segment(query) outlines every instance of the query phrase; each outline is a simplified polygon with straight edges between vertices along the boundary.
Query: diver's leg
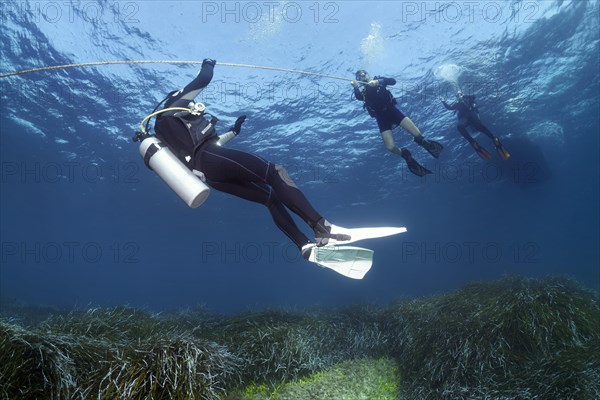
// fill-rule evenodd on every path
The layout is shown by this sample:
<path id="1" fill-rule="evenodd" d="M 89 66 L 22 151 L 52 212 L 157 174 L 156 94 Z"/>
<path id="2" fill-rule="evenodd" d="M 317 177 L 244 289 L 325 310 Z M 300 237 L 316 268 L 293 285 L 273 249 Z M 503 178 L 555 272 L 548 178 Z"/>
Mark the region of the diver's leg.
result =
<path id="1" fill-rule="evenodd" d="M 418 128 L 409 117 L 404 117 L 401 121 L 400 126 L 405 130 L 409 132 L 415 139 L 422 136 L 421 132 Z"/>
<path id="2" fill-rule="evenodd" d="M 289 177 L 284 169 L 253 154 L 214 145 L 211 145 L 201 152 L 199 169 L 205 174 L 208 180 L 219 182 L 250 182 L 265 183 L 270 185 L 279 199 L 291 210 L 297 214 L 308 223 L 316 223 L 322 216 L 315 210 L 306 198 Z"/>
<path id="3" fill-rule="evenodd" d="M 222 183 L 231 182 L 235 183 L 244 182 L 262 183 L 270 185 L 275 195 L 285 206 L 298 215 L 315 231 L 316 238 L 335 237 L 339 240 L 345 240 L 337 235 L 330 235 L 331 228 L 325 226 L 325 220 L 312 206 L 308 200 L 292 180 L 284 168 L 267 161 L 255 155 L 232 149 L 211 145 L 202 151 L 199 157 L 199 168 L 206 176 L 209 181 Z"/>
<path id="4" fill-rule="evenodd" d="M 414 141 L 429 152 L 433 157 L 438 158 L 443 148 L 443 147 L 440 143 L 430 140 L 424 138 L 416 125 L 412 121 L 409 117 L 404 116 L 401 121 L 400 126 L 404 129 L 408 131 L 414 137 Z"/>
<path id="5" fill-rule="evenodd" d="M 466 123 L 459 121 L 457 128 L 458 130 L 465 139 L 471 144 L 474 142 L 475 142 L 475 140 L 470 134 L 467 129 L 467 127 Z"/>
<path id="6" fill-rule="evenodd" d="M 491 139 L 495 146 L 496 150 L 502 159 L 507 160 L 510 156 L 510 154 L 504 147 L 497 136 L 494 136 L 492 132 L 478 119 L 471 122 L 472 126 L 479 131 L 483 133 Z"/>
<path id="7" fill-rule="evenodd" d="M 382 132 L 381 133 L 382 138 L 387 149 L 392 152 L 399 155 L 402 155 L 402 149 L 398 148 L 394 141 L 393 137 L 393 133 L 391 129 L 390 130 L 386 130 Z"/>
<path id="8" fill-rule="evenodd" d="M 395 145 L 392 134 L 392 130 L 386 130 L 381 133 L 383 140 L 387 149 L 392 152 L 401 156 L 405 160 L 410 171 L 414 174 L 418 176 L 423 176 L 432 172 L 422 166 L 413 158 L 411 154 L 407 149 L 403 148 L 399 148 Z"/>
<path id="9" fill-rule="evenodd" d="M 331 233 L 332 228 L 330 223 L 323 217 L 319 215 L 296 185 L 283 167 L 279 165 L 270 164 L 271 168 L 267 176 L 266 183 L 270 185 L 278 196 L 285 198 L 283 202 L 287 207 L 298 215 L 313 229 L 317 246 L 322 246 L 328 243 L 328 238 L 333 238 L 337 240 L 350 240 L 348 235 Z M 304 250 L 302 254 L 306 257 Z"/>
<path id="10" fill-rule="evenodd" d="M 486 149 L 479 145 L 475 139 L 470 135 L 467 129 L 467 125 L 466 121 L 460 120 L 457 128 L 463 137 L 468 141 L 475 151 L 481 158 L 485 160 L 489 160 L 492 158 L 490 153 Z"/>
<path id="11" fill-rule="evenodd" d="M 438 156 L 442 148 L 442 146 L 435 142 L 423 139 L 421 133 L 414 123 L 407 117 L 395 106 L 377 117 L 377 123 L 385 145 L 388 150 L 396 154 L 402 155 L 403 149 L 399 148 L 395 145 L 391 130 L 398 125 L 413 135 L 415 141 L 425 148 L 436 157 Z"/>
<path id="12" fill-rule="evenodd" d="M 268 209 L 277 227 L 296 244 L 296 246 L 300 249 L 310 241 L 298 227 L 282 203 L 268 186 L 249 182 L 237 183 L 207 181 L 209 185 L 217 190 L 234 195 L 243 199 L 265 205 Z"/>
<path id="13" fill-rule="evenodd" d="M 472 127 L 476 130 L 483 133 L 487 136 L 494 142 L 496 138 L 490 130 L 478 119 L 470 121 Z"/>

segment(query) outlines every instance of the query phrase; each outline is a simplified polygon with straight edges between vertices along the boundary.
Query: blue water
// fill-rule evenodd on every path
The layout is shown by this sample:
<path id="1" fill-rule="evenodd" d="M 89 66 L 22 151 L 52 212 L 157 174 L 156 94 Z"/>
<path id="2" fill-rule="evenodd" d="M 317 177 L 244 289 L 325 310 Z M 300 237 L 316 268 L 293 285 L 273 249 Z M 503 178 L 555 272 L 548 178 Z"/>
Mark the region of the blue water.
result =
<path id="1" fill-rule="evenodd" d="M 261 206 L 213 191 L 207 203 L 192 211 L 150 171 L 146 169 L 131 138 L 141 120 L 167 92 L 182 87 L 196 75 L 198 65 L 117 65 L 46 71 L 1 79 L 1 241 L 0 296 L 29 302 L 73 306 L 126 304 L 157 309 L 200 305 L 228 313 L 254 308 L 385 302 L 405 296 L 427 295 L 457 288 L 469 281 L 494 279 L 506 274 L 533 276 L 565 274 L 596 290 L 600 289 L 599 219 L 599 5 L 598 1 L 428 2 L 290 2 L 88 1 L 79 2 L 13 1 L 1 3 L 1 73 L 52 65 L 99 61 L 155 59 L 199 61 L 208 56 L 222 63 L 242 63 L 310 71 L 350 79 L 359 68 L 399 80 L 393 90 L 403 110 L 427 136 L 446 146 L 439 160 L 434 160 L 399 129 L 394 134 L 398 146 L 405 146 L 434 174 L 422 179 L 408 173 L 402 159 L 386 150 L 374 122 L 352 97 L 349 81 L 276 71 L 217 65 L 213 82 L 200 97 L 226 130 L 241 113 L 249 116 L 242 132 L 229 146 L 252 152 L 284 165 L 318 211 L 338 225 L 353 227 L 387 225 L 408 227 L 407 234 L 357 244 L 375 250 L 375 265 L 362 281 L 352 280 L 304 261 Z M 456 131 L 456 117 L 442 107 L 436 96 L 453 97 L 452 86 L 433 73 L 447 63 L 460 66 L 459 86 L 477 96 L 482 119 L 502 139 L 513 156 L 508 162 L 480 160 Z M 478 142 L 493 151 L 490 141 L 481 135 Z"/>

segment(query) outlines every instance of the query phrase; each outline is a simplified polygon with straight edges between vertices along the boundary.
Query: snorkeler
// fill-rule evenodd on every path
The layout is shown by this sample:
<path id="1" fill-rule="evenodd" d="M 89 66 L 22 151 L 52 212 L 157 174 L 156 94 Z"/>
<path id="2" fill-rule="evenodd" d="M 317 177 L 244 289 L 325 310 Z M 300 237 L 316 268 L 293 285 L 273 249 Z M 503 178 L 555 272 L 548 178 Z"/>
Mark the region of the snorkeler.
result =
<path id="1" fill-rule="evenodd" d="M 376 77 L 372 80 L 366 71 L 360 70 L 355 73 L 356 80 L 351 81 L 356 99 L 364 102 L 363 106 L 368 112 L 370 116 L 376 119 L 381 134 L 385 145 L 388 150 L 401 156 L 405 160 L 410 171 L 415 175 L 423 176 L 432 172 L 420 165 L 406 148 L 399 148 L 394 142 L 392 131 L 395 127 L 399 126 L 410 133 L 414 138 L 415 142 L 427 150 L 433 157 L 438 158 L 443 148 L 441 144 L 431 140 L 424 139 L 421 133 L 411 119 L 403 114 L 397 106 L 396 100 L 386 86 L 396 84 L 396 80 L 392 78 Z"/>
<path id="2" fill-rule="evenodd" d="M 445 108 L 449 110 L 453 110 L 457 113 L 458 121 L 457 128 L 462 135 L 471 145 L 479 156 L 486 161 L 492 158 L 491 154 L 474 139 L 469 133 L 467 129 L 469 127 L 476 131 L 482 132 L 492 140 L 498 153 L 503 160 L 507 160 L 510 156 L 508 152 L 502 145 L 498 137 L 495 137 L 492 133 L 481 121 L 479 117 L 479 111 L 476 104 L 474 95 L 465 95 L 459 90 L 457 94 L 458 100 L 452 105 L 447 104 L 445 100 L 441 100 Z"/>
<path id="3" fill-rule="evenodd" d="M 294 183 L 284 168 L 255 155 L 237 150 L 225 148 L 221 145 L 239 134 L 246 117 L 240 115 L 229 131 L 219 136 L 214 126 L 217 122 L 217 118 L 208 119 L 202 103 L 197 103 L 193 101 L 212 80 L 215 60 L 205 59 L 199 72 L 195 79 L 182 89 L 167 96 L 164 109 L 180 108 L 189 109 L 184 111 L 170 110 L 158 114 L 155 125 L 156 137 L 165 142 L 174 154 L 191 170 L 202 178 L 208 185 L 217 190 L 234 195 L 243 199 L 265 205 L 268 209 L 275 223 L 298 247 L 305 259 L 309 259 L 315 246 L 323 246 L 330 240 L 345 240 L 350 238 L 345 235 L 331 233 L 331 224 L 316 211 Z M 287 209 L 299 215 L 314 231 L 315 243 L 308 239 L 295 223 Z M 188 112 L 199 108 L 200 112 Z"/>

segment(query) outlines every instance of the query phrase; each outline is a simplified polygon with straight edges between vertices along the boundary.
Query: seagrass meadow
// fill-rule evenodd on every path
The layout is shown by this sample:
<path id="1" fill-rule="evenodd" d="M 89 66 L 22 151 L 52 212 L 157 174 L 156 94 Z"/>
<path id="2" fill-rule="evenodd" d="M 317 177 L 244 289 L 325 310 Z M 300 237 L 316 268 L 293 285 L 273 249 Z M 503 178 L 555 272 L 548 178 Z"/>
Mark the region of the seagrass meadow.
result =
<path id="1" fill-rule="evenodd" d="M 0 312 L 0 398 L 8 400 L 27 399 L 201 399 L 205 400 L 330 399 L 424 400 L 429 399 L 503 399 L 592 400 L 600 398 L 600 313 L 597 294 L 564 277 L 528 278 L 510 276 L 497 281 L 471 283 L 456 291 L 429 297 L 399 300 L 389 305 L 358 305 L 353 307 L 301 310 L 265 310 L 229 316 L 215 314 L 201 308 L 157 314 L 126 307 L 63 310 L 25 306 L 3 298 Z"/>

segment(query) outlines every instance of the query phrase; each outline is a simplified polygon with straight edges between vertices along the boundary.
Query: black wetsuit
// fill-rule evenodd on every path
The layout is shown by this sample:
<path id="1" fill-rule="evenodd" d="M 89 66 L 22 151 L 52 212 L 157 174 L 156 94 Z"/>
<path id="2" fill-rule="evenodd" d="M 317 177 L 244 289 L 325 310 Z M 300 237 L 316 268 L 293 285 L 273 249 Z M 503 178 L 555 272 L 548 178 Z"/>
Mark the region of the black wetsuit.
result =
<path id="1" fill-rule="evenodd" d="M 396 106 L 397 102 L 390 91 L 385 88 L 389 85 L 392 86 L 396 84 L 396 80 L 392 78 L 376 77 L 374 79 L 379 80 L 379 85 L 374 87 L 364 85 L 364 91 L 359 87 L 354 87 L 354 93 L 357 100 L 364 101 L 364 107 L 368 112 L 370 116 L 376 119 L 380 132 L 392 129 L 400 125 L 405 116 Z"/>
<path id="2" fill-rule="evenodd" d="M 443 101 L 442 102 L 446 109 L 450 110 L 454 110 L 457 112 L 458 122 L 457 128 L 464 138 L 471 143 L 475 141 L 466 128 L 470 127 L 475 130 L 483 133 L 494 140 L 495 138 L 491 131 L 482 123 L 479 117 L 478 109 L 475 103 L 475 95 L 464 95 L 455 104 L 450 105 Z"/>
<path id="3" fill-rule="evenodd" d="M 228 193 L 250 201 L 266 205 L 278 227 L 300 248 L 309 242 L 308 238 L 301 232 L 288 212 L 286 207 L 298 215 L 312 227 L 322 218 L 290 178 L 284 168 L 252 154 L 216 145 L 218 138 L 215 128 L 208 125 L 209 121 L 203 116 L 195 116 L 188 113 L 178 114 L 177 110 L 159 114 L 155 127 L 158 138 L 166 142 L 169 146 L 190 168 L 203 172 L 206 178 L 206 183 L 217 190 Z M 214 63 L 205 61 L 198 76 L 182 90 L 170 96 L 165 104 L 165 108 L 174 107 L 188 107 L 190 101 L 198 95 L 202 89 L 210 83 L 213 75 Z"/>

